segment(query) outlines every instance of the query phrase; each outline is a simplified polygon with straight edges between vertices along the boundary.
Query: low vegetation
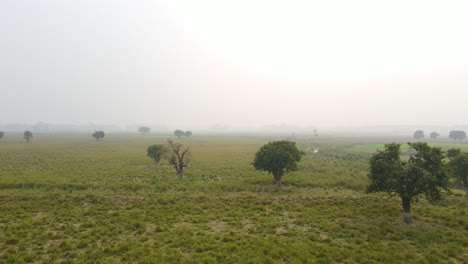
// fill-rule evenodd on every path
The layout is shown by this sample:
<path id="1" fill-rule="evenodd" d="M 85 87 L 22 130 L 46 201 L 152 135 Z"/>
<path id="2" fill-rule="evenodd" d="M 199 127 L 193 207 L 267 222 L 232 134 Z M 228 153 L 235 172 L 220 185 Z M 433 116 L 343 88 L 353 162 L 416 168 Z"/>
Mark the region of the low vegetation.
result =
<path id="1" fill-rule="evenodd" d="M 166 160 L 162 160 L 159 169 L 143 154 L 149 145 L 167 143 L 167 136 L 147 135 L 108 135 L 105 141 L 95 145 L 88 135 L 42 135 L 32 144 L 21 144 L 21 135 L 9 134 L 2 142 L 0 149 L 0 263 L 293 263 L 465 263 L 468 258 L 468 200 L 462 189 L 455 189 L 442 200 L 430 203 L 423 195 L 412 209 L 413 223 L 406 226 L 401 220 L 401 200 L 379 193 L 367 194 L 369 159 L 376 149 L 395 139 L 357 139 L 297 138 L 296 146 L 306 153 L 297 165 L 298 170 L 290 172 L 282 181 L 282 189 L 275 188 L 268 173 L 255 170 L 251 164 L 257 150 L 269 141 L 282 140 L 278 137 L 216 136 L 205 137 L 197 136 L 190 138 L 192 161 L 182 180 L 176 178 L 176 173 Z M 403 155 L 411 149 L 401 147 Z M 461 143 L 457 147 L 465 150 L 467 146 Z M 446 143 L 438 139 L 438 146 Z"/>

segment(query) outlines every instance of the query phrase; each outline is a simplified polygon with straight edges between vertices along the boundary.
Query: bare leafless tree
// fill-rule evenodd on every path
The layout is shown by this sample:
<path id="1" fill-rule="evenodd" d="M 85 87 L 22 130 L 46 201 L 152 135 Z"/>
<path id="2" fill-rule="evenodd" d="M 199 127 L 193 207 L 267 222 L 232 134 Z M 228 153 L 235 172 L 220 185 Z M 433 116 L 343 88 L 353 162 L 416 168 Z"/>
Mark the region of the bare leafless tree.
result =
<path id="1" fill-rule="evenodd" d="M 182 178 L 183 176 L 184 167 L 185 168 L 187 167 L 191 157 L 190 147 L 187 147 L 180 143 L 175 142 L 172 140 L 168 139 L 168 144 L 170 149 L 172 153 L 170 155 L 169 160 L 169 164 L 175 169 L 178 174 L 178 178 Z"/>

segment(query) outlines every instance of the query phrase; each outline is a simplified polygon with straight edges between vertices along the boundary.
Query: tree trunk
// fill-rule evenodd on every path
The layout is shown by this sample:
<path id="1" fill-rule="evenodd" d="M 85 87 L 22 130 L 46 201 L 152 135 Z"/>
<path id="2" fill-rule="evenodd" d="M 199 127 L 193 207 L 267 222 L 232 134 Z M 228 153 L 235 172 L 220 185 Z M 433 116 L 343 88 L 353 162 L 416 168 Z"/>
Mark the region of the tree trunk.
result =
<path id="1" fill-rule="evenodd" d="M 403 216 L 404 223 L 408 224 L 412 223 L 411 214 L 411 199 L 406 197 L 402 197 L 402 202 L 403 210 L 404 218 Z"/>
<path id="2" fill-rule="evenodd" d="M 281 173 L 277 172 L 273 174 L 275 182 L 275 184 L 276 188 L 282 187 L 281 186 L 281 175 L 282 177 Z"/>
<path id="3" fill-rule="evenodd" d="M 180 169 L 178 172 L 178 178 L 181 179 L 182 179 L 183 175 L 183 169 Z"/>
<path id="4" fill-rule="evenodd" d="M 276 183 L 276 187 L 279 188 L 281 187 L 281 176 L 279 176 Z"/>

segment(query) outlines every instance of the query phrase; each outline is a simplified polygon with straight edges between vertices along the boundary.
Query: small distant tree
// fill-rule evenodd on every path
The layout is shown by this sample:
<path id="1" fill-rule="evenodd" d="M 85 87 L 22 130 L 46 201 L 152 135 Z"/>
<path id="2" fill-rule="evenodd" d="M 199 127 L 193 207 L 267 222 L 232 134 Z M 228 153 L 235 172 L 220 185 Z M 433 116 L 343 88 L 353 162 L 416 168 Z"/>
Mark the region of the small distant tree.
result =
<path id="1" fill-rule="evenodd" d="M 318 133 L 316 129 L 314 129 L 313 132 L 315 137 L 318 137 Z"/>
<path id="2" fill-rule="evenodd" d="M 188 137 L 192 136 L 192 132 L 191 131 L 187 131 L 183 134 L 187 137 Z"/>
<path id="3" fill-rule="evenodd" d="M 464 140 L 466 138 L 466 134 L 465 131 L 450 131 L 449 136 L 450 139 L 454 139 L 455 141 L 458 140 Z"/>
<path id="4" fill-rule="evenodd" d="M 440 134 L 436 132 L 432 132 L 431 134 L 430 132 L 430 137 L 435 140 L 440 136 Z"/>
<path id="5" fill-rule="evenodd" d="M 142 126 L 140 128 L 139 126 L 138 132 L 142 134 L 146 134 L 150 132 L 150 127 Z"/>
<path id="6" fill-rule="evenodd" d="M 96 141 L 98 141 L 103 138 L 105 137 L 105 135 L 104 131 L 97 131 L 91 135 L 95 138 L 96 138 Z"/>
<path id="7" fill-rule="evenodd" d="M 454 179 L 456 183 L 462 184 L 465 189 L 467 196 L 468 194 L 468 152 L 463 152 L 459 149 L 449 149 L 447 152 L 447 156 L 449 159 L 447 166 L 450 177 Z"/>
<path id="8" fill-rule="evenodd" d="M 147 148 L 147 156 L 154 160 L 157 167 L 158 166 L 159 166 L 161 160 L 165 153 L 166 154 L 168 150 L 169 149 L 165 146 L 160 144 L 154 144 L 156 145 L 152 145 Z"/>
<path id="9" fill-rule="evenodd" d="M 411 223 L 411 203 L 420 195 L 424 194 L 431 201 L 436 200 L 441 198 L 442 189 L 447 189 L 448 184 L 448 180 L 444 170 L 443 161 L 444 157 L 443 152 L 440 148 L 431 147 L 426 143 L 418 142 L 416 143 L 408 143 L 411 149 L 415 149 L 415 154 L 406 161 L 402 160 L 400 156 L 400 144 L 393 143 L 385 145 L 385 150 L 379 150 L 370 158 L 370 171 L 368 175 L 370 180 L 370 184 L 367 189 L 368 192 L 387 192 L 392 196 L 396 195 L 401 198 L 405 223 Z"/>
<path id="10" fill-rule="evenodd" d="M 28 131 L 25 131 L 24 134 L 24 139 L 25 139 L 28 144 L 29 142 L 33 136 L 32 132 Z"/>
<path id="11" fill-rule="evenodd" d="M 254 160 L 252 164 L 256 170 L 266 171 L 273 174 L 274 179 L 276 187 L 281 187 L 281 179 L 284 174 L 290 171 L 297 170 L 297 164 L 305 153 L 296 148 L 295 142 L 283 140 L 284 141 L 276 141 L 270 142 L 259 149 L 255 155 Z"/>
<path id="12" fill-rule="evenodd" d="M 0 139 L 2 139 L 4 137 L 5 133 L 0 131 Z"/>
<path id="13" fill-rule="evenodd" d="M 413 138 L 417 140 L 421 139 L 425 137 L 424 132 L 422 130 L 418 130 L 414 132 L 413 137 Z"/>
<path id="14" fill-rule="evenodd" d="M 179 138 L 180 138 L 186 134 L 181 130 L 175 130 L 174 133 L 175 136 Z"/>
<path id="15" fill-rule="evenodd" d="M 182 178 L 184 170 L 188 165 L 190 161 L 191 155 L 190 147 L 185 147 L 183 144 L 175 142 L 171 140 L 168 140 L 168 142 L 169 148 L 171 153 L 169 159 L 169 163 L 176 171 L 178 175 L 178 178 Z"/>

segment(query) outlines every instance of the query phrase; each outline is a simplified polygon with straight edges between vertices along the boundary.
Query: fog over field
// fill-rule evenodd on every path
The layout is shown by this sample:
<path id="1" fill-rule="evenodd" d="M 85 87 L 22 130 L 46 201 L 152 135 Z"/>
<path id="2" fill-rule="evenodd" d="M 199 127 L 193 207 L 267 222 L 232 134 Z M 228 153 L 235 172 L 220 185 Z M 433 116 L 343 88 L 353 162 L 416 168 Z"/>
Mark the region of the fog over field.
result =
<path id="1" fill-rule="evenodd" d="M 146 1 L 88 1 L 45 0 L 39 1 L 9 0 L 0 2 L 0 126 L 12 128 L 7 124 L 35 124 L 40 121 L 51 124 L 65 124 L 90 127 L 94 124 L 105 124 L 124 130 L 145 124 L 169 130 L 174 128 L 228 130 L 256 129 L 282 125 L 305 129 L 408 126 L 426 125 L 457 129 L 468 125 L 468 35 L 464 33 L 468 24 L 468 3 L 464 1 Z"/>

